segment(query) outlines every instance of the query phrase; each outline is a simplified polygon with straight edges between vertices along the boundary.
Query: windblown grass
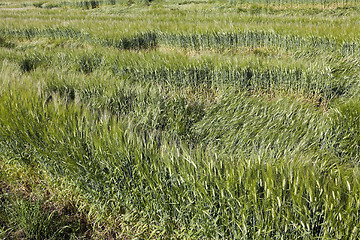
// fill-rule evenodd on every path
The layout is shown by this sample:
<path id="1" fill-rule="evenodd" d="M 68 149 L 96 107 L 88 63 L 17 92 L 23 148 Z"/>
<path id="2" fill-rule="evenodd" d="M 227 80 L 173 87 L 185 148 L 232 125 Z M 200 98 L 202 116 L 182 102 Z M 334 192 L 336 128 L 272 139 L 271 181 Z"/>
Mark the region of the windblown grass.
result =
<path id="1" fill-rule="evenodd" d="M 37 20 L 26 24 L 9 9 L 0 13 L 4 20 L 0 26 L 0 166 L 7 166 L 0 179 L 10 187 L 13 177 L 6 173 L 29 170 L 36 177 L 28 180 L 41 179 L 50 185 L 56 182 L 76 196 L 80 218 L 91 222 L 82 229 L 78 222 L 68 221 L 72 217 L 44 207 L 49 205 L 48 196 L 44 190 L 34 199 L 21 195 L 7 195 L 2 186 L 1 207 L 0 237 L 13 237 L 17 234 L 34 239 L 67 237 L 173 239 L 359 239 L 360 200 L 359 163 L 359 35 L 355 32 L 347 36 L 345 31 L 359 27 L 346 25 L 338 33 L 330 28 L 339 28 L 345 19 L 353 23 L 359 19 L 356 11 L 323 5 L 324 13 L 311 12 L 322 8 L 315 4 L 255 5 L 222 3 L 172 2 L 154 2 L 143 4 L 106 1 L 90 1 L 47 2 L 19 7 L 23 15 Z M 349 12 L 349 16 L 326 23 L 331 13 Z M 50 196 L 58 202 L 63 190 L 55 188 Z M 69 23 L 59 24 L 67 11 L 80 14 L 68 17 Z M 266 20 L 283 18 L 271 28 L 267 29 Z M 225 24 L 211 30 L 215 20 Z M 234 26 L 250 19 L 249 25 L 242 27 Z M 175 23 L 180 19 L 186 23 L 184 29 Z M 204 22 L 189 21 L 191 16 Z M 228 11 L 228 18 L 218 15 Z M 160 22 L 170 15 L 169 22 Z M 292 28 L 287 24 L 296 22 Z"/>

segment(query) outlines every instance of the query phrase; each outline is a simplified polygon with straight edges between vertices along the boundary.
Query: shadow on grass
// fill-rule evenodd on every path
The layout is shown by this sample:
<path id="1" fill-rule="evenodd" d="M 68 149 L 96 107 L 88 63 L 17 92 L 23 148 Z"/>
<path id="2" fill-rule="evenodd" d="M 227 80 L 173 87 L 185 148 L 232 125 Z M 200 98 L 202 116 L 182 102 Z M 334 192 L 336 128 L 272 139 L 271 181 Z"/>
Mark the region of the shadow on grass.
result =
<path id="1" fill-rule="evenodd" d="M 60 208 L 50 201 L 46 201 L 40 197 L 36 199 L 27 197 L 25 194 L 13 189 L 4 183 L 0 182 L 0 239 L 84 239 L 90 239 L 92 230 L 91 226 L 87 221 L 85 217 L 80 214 L 74 206 L 64 206 Z"/>

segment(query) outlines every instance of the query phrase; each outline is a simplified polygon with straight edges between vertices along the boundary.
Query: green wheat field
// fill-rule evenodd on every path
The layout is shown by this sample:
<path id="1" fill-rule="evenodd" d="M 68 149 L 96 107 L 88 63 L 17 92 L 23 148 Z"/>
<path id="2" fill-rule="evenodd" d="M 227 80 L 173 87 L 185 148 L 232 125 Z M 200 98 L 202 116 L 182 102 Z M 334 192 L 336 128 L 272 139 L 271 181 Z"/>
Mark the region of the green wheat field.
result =
<path id="1" fill-rule="evenodd" d="M 360 0 L 86 0 L 0 0 L 0 239 L 261 239 L 360 239 Z"/>

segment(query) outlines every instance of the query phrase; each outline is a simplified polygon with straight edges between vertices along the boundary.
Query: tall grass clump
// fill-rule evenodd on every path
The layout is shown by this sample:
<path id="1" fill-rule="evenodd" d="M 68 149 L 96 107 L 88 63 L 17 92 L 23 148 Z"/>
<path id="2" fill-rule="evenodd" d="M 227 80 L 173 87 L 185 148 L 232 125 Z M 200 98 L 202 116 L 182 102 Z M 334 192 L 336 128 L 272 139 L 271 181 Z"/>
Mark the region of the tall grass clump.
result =
<path id="1" fill-rule="evenodd" d="M 241 93 L 233 93 L 222 99 L 211 109 L 207 113 L 203 119 L 194 126 L 194 131 L 198 133 L 200 137 L 199 141 L 206 146 L 215 147 L 216 152 L 224 152 L 232 155 L 243 154 L 248 154 L 251 152 L 261 155 L 263 154 L 272 156 L 276 159 L 289 154 L 293 155 L 314 150 L 320 147 L 325 129 L 323 114 L 313 106 L 307 106 L 299 102 L 284 98 L 269 100 Z"/>
<path id="2" fill-rule="evenodd" d="M 1 220 L 4 221 L 5 232 L 0 233 L 1 237 L 13 239 L 19 238 L 36 239 L 51 239 L 70 238 L 75 236 L 77 226 L 69 220 L 62 219 L 58 212 L 45 211 L 44 207 L 44 203 L 40 201 L 32 202 L 29 200 L 22 199 L 18 196 L 11 196 L 11 199 L 4 193 L 1 204 L 4 208 L 4 212 Z"/>
<path id="3" fill-rule="evenodd" d="M 20 69 L 24 72 L 29 72 L 35 69 L 45 62 L 45 64 L 47 63 L 47 59 L 38 54 L 34 54 L 32 55 L 26 56 L 22 59 L 19 61 Z"/>
<path id="4" fill-rule="evenodd" d="M 73 1 L 64 1 L 59 4 L 59 5 L 66 6 L 77 7 L 85 9 L 93 9 L 106 5 L 114 5 L 118 2 L 121 2 L 118 0 L 94 0 L 88 1 L 80 0 L 77 0 Z"/>
<path id="5" fill-rule="evenodd" d="M 360 121 L 360 113 L 359 102 L 357 98 L 349 101 L 344 102 L 333 108 L 329 114 L 328 121 L 331 128 L 332 133 L 330 141 L 335 152 L 343 159 L 350 160 L 356 163 L 360 162 L 359 161 L 359 153 L 360 141 L 359 137 Z"/>

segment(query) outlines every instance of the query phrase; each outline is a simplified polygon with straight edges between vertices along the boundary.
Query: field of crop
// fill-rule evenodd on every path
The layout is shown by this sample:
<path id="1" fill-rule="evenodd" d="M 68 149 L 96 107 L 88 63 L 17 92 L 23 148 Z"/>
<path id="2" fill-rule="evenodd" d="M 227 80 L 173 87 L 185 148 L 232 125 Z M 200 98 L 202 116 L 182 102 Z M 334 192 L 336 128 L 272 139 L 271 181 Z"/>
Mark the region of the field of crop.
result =
<path id="1" fill-rule="evenodd" d="M 360 3 L 356 0 L 140 0 L 30 0 L 24 1 L 0 0 L 0 239 L 360 239 Z"/>

